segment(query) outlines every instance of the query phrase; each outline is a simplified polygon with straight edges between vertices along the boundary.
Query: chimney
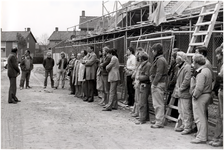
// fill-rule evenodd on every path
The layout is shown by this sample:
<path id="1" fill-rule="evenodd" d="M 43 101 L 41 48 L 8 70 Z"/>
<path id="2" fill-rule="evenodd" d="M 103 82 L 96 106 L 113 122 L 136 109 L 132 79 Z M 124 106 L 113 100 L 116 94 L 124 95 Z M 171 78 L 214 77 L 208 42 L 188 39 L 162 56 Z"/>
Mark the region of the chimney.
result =
<path id="1" fill-rule="evenodd" d="M 82 17 L 85 17 L 85 11 L 83 9 L 82 13 Z"/>
<path id="2" fill-rule="evenodd" d="M 27 28 L 28 33 L 30 30 L 30 28 Z"/>
<path id="3" fill-rule="evenodd" d="M 58 27 L 55 27 L 55 31 L 58 31 Z"/>

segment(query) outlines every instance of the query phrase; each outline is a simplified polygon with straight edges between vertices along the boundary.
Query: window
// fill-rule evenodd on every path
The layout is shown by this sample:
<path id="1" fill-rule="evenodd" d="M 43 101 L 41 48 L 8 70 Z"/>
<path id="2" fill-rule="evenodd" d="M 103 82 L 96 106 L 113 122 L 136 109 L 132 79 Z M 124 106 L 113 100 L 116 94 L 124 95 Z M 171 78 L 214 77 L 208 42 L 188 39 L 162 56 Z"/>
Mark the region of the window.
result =
<path id="1" fill-rule="evenodd" d="M 27 48 L 29 48 L 29 42 L 27 42 Z"/>

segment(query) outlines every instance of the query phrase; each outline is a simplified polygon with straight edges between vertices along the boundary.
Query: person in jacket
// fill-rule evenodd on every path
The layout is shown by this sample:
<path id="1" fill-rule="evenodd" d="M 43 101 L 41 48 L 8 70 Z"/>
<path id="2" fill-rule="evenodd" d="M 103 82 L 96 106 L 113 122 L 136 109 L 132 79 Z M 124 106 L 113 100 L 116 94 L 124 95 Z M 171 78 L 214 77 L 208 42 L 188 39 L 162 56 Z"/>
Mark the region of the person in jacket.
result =
<path id="1" fill-rule="evenodd" d="M 61 79 L 62 81 L 62 88 L 64 88 L 65 82 L 65 76 L 66 70 L 65 70 L 67 66 L 67 62 L 68 64 L 67 59 L 66 57 L 65 59 L 65 53 L 63 52 L 61 52 L 61 58 L 57 64 L 58 66 L 57 78 L 56 82 L 55 89 L 57 89 L 59 85 L 60 78 L 63 78 Z"/>
<path id="2" fill-rule="evenodd" d="M 139 98 L 137 106 L 139 111 L 139 120 L 136 122 L 134 123 L 139 124 L 143 124 L 147 122 L 145 121 L 149 121 L 149 110 L 148 99 L 150 92 L 150 79 L 149 81 L 150 73 L 151 64 L 148 60 L 149 57 L 147 53 L 143 51 L 139 53 L 139 61 L 140 63 L 136 71 L 135 78 L 136 79 L 135 81 L 137 82 L 135 86 L 139 86 L 139 92 L 135 94 L 139 94 L 138 95 L 137 97 Z"/>
<path id="3" fill-rule="evenodd" d="M 81 98 L 87 97 L 85 96 L 87 95 L 86 93 L 87 89 L 86 91 L 85 80 L 85 76 L 84 78 L 85 72 L 85 65 L 81 63 L 83 60 L 86 60 L 87 52 L 86 50 L 82 50 L 81 53 L 80 64 L 79 68 L 79 72 L 78 81 L 81 82 Z"/>
<path id="4" fill-rule="evenodd" d="M 53 72 L 54 63 L 54 59 L 52 57 L 50 52 L 47 53 L 47 58 L 45 58 L 43 62 L 43 66 L 45 70 L 45 75 L 44 86 L 44 90 L 47 86 L 47 83 L 48 75 L 50 75 L 51 85 L 52 88 L 54 88 Z"/>
<path id="5" fill-rule="evenodd" d="M 135 54 L 135 50 L 131 47 L 130 46 L 127 50 L 126 54 L 128 57 L 125 68 L 124 67 L 126 78 L 127 78 L 126 82 L 127 86 L 128 102 L 128 106 L 133 106 L 134 104 L 134 98 L 135 92 L 133 82 L 132 75 L 136 68 L 136 58 L 134 54 Z"/>
<path id="6" fill-rule="evenodd" d="M 216 96 L 218 96 L 218 106 L 217 121 L 216 125 L 213 139 L 209 142 L 209 144 L 216 147 L 221 146 L 223 146 L 223 49 L 222 45 L 215 50 L 216 54 L 216 56 L 218 64 L 217 66 L 218 74 L 216 78 L 216 82 L 213 90 Z"/>
<path id="7" fill-rule="evenodd" d="M 106 69 L 106 66 L 110 63 L 111 59 L 111 57 L 107 55 L 109 48 L 107 47 L 103 47 L 103 59 L 102 64 L 101 62 L 99 66 L 101 69 L 101 74 L 103 86 L 103 98 L 101 103 L 99 104 L 103 106 L 104 106 L 108 103 L 109 99 L 109 86 L 108 77 L 108 73 Z"/>
<path id="8" fill-rule="evenodd" d="M 17 55 L 17 48 L 13 48 L 11 51 L 11 53 L 8 57 L 7 61 L 8 67 L 7 72 L 8 70 L 7 74 L 9 78 L 10 84 L 8 95 L 8 103 L 13 104 L 17 104 L 15 103 L 20 102 L 16 96 L 16 88 L 17 90 L 16 79 L 17 77 L 20 73 L 20 69 L 18 68 Z"/>
<path id="9" fill-rule="evenodd" d="M 70 92 L 71 90 L 70 95 L 74 95 L 75 93 L 75 88 L 73 82 L 72 84 L 73 72 L 74 63 L 76 59 L 74 53 L 72 53 L 69 61 L 68 64 L 67 68 L 70 81 L 69 79 L 70 88 Z"/>
<path id="10" fill-rule="evenodd" d="M 112 49 L 109 49 L 108 52 L 107 56 L 110 57 L 111 57 L 111 59 L 110 63 L 106 66 L 106 70 L 109 72 L 108 75 L 108 82 L 110 83 L 109 100 L 108 104 L 107 104 L 103 110 L 104 111 L 111 111 L 113 108 L 118 109 L 114 107 L 117 107 L 117 88 L 118 82 L 120 79 L 119 65 L 119 61 L 116 55 L 116 49 L 115 51 L 112 47 Z"/>
<path id="11" fill-rule="evenodd" d="M 81 53 L 78 53 L 77 55 L 77 59 L 75 60 L 72 74 L 72 84 L 74 85 L 75 89 L 75 97 L 81 98 L 81 83 L 82 82 L 78 81 L 79 73 L 80 63 Z"/>
<path id="12" fill-rule="evenodd" d="M 32 88 L 29 86 L 30 74 L 31 76 L 31 71 L 33 68 L 33 60 L 31 56 L 30 55 L 30 51 L 28 50 L 26 50 L 24 55 L 22 56 L 20 65 L 22 72 L 20 83 L 20 89 L 21 91 L 24 87 L 24 83 L 26 80 L 26 88 Z"/>
<path id="13" fill-rule="evenodd" d="M 81 62 L 82 63 L 85 65 L 85 79 L 86 89 L 87 93 L 86 91 L 86 97 L 82 100 L 84 101 L 93 102 L 94 100 L 94 83 L 96 79 L 96 73 L 97 63 L 96 65 L 97 61 L 97 57 L 94 51 L 94 47 L 92 46 L 91 45 L 88 49 L 88 53 L 86 59 Z"/>
<path id="14" fill-rule="evenodd" d="M 166 60 L 163 55 L 163 47 L 161 43 L 157 43 L 152 46 L 152 51 L 154 58 L 150 72 L 151 89 L 153 106 L 155 111 L 155 124 L 152 125 L 151 128 L 163 128 L 164 126 L 164 98 L 166 83 L 165 83 L 167 76 L 168 68 L 168 64 Z"/>
<path id="15" fill-rule="evenodd" d="M 191 66 L 187 61 L 187 57 L 185 53 L 180 51 L 181 52 L 177 52 L 176 61 L 177 66 L 179 69 L 177 73 L 177 79 L 173 93 L 174 97 L 178 98 L 178 111 L 180 115 L 180 119 L 182 123 L 182 124 L 179 128 L 181 129 L 175 129 L 175 131 L 181 132 L 182 135 L 189 134 L 191 133 L 192 127 L 193 117 L 192 106 L 191 95 L 189 91 L 190 89 L 191 71 Z"/>
<path id="16" fill-rule="evenodd" d="M 212 74 L 210 70 L 205 66 L 206 62 L 206 60 L 204 56 L 200 54 L 195 54 L 193 57 L 193 64 L 192 64 L 196 71 L 194 75 L 191 79 L 191 86 L 190 91 L 192 95 L 193 112 L 194 120 L 197 126 L 198 131 L 196 135 L 196 138 L 191 141 L 191 143 L 196 144 L 202 143 L 206 143 L 208 134 L 207 128 L 208 128 L 207 116 L 206 115 L 207 105 L 211 97 L 212 87 Z"/>

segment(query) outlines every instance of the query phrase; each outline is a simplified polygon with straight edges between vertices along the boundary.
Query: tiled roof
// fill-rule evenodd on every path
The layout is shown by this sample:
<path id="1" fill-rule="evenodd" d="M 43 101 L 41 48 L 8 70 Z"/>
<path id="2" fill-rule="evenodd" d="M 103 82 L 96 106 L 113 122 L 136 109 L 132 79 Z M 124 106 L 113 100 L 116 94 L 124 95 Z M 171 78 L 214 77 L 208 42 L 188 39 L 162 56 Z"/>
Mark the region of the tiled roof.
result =
<path id="1" fill-rule="evenodd" d="M 25 39 L 30 33 L 33 34 L 29 31 L 2 31 L 1 34 L 1 41 L 7 42 L 12 41 L 10 42 L 17 41 L 17 33 L 20 33 Z"/>
<path id="2" fill-rule="evenodd" d="M 88 26 L 89 29 L 94 29 L 95 28 L 97 23 L 101 18 L 95 19 L 96 18 L 98 17 L 96 16 L 83 16 L 85 17 L 81 16 L 80 15 L 79 25 L 80 23 L 79 27 L 79 29 L 81 29 L 86 28 L 86 30 Z M 86 23 L 83 22 L 85 22 L 92 19 L 94 19 L 96 20 L 93 20 L 87 23 Z M 84 24 L 80 24 L 83 23 L 85 23 Z"/>
<path id="3" fill-rule="evenodd" d="M 54 31 L 50 37 L 49 36 L 48 40 L 53 41 L 60 41 L 64 40 L 72 38 L 70 37 L 75 34 L 73 31 Z"/>

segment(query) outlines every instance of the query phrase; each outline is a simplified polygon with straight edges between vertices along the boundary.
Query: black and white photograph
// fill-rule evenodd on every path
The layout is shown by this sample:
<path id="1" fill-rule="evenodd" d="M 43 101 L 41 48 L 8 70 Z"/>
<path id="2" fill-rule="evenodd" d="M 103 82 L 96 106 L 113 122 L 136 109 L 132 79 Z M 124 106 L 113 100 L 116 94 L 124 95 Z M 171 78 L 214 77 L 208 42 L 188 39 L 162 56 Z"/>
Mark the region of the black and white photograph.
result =
<path id="1" fill-rule="evenodd" d="M 181 1 L 166 0 L 160 1 L 122 0 L 118 1 L 112 0 L 1 0 L 1 87 L 1 149 L 223 149 L 223 1 L 205 1 L 197 0 Z"/>

